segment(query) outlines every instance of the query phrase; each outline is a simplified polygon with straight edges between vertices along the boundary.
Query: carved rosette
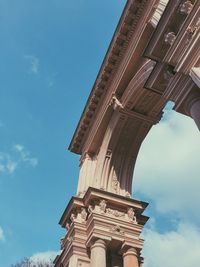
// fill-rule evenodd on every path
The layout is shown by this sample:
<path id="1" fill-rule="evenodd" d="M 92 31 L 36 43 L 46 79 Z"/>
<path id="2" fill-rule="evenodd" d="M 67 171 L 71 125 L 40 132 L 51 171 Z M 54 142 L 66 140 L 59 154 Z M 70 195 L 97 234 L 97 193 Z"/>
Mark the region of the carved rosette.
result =
<path id="1" fill-rule="evenodd" d="M 125 235 L 125 231 L 118 225 L 114 225 L 116 226 L 111 227 L 110 231 L 115 234 L 118 234 Z"/>
<path id="2" fill-rule="evenodd" d="M 180 5 L 179 11 L 181 14 L 188 15 L 191 11 L 193 7 L 193 5 L 191 1 L 186 1 Z"/>
<path id="3" fill-rule="evenodd" d="M 165 43 L 170 45 L 171 46 L 174 42 L 176 38 L 176 36 L 174 32 L 169 32 L 167 33 L 166 33 L 164 37 L 164 41 Z"/>

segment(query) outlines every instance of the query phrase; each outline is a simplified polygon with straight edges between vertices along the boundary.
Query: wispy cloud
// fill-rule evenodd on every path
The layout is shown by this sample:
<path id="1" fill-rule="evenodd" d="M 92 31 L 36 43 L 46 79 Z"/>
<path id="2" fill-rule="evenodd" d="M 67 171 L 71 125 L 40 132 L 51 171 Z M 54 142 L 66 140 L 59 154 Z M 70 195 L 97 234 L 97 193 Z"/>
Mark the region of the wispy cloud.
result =
<path id="1" fill-rule="evenodd" d="M 29 72 L 35 74 L 37 74 L 39 70 L 39 67 L 40 63 L 39 58 L 33 55 L 25 55 L 24 57 L 27 61 L 28 59 L 29 64 L 30 64 L 29 68 Z"/>
<path id="2" fill-rule="evenodd" d="M 34 167 L 37 166 L 38 162 L 38 159 L 34 157 L 31 157 L 30 153 L 23 145 L 19 144 L 15 144 L 14 147 L 15 151 L 17 151 L 19 153 L 21 161 L 29 163 L 30 165 Z"/>
<path id="3" fill-rule="evenodd" d="M 4 232 L 1 226 L 0 227 L 0 241 L 5 241 L 5 237 Z"/>
<path id="4" fill-rule="evenodd" d="M 6 173 L 11 174 L 15 171 L 18 165 L 18 161 L 16 159 L 12 158 L 10 154 L 8 153 L 0 152 L 0 174 L 2 173 Z"/>
<path id="5" fill-rule="evenodd" d="M 36 157 L 32 157 L 31 154 L 23 145 L 19 144 L 15 144 L 12 149 L 11 149 L 7 152 L 0 152 L 0 174 L 13 174 L 19 166 L 21 166 L 24 164 L 22 163 L 27 164 L 33 167 L 36 167 L 38 164 L 38 160 Z"/>

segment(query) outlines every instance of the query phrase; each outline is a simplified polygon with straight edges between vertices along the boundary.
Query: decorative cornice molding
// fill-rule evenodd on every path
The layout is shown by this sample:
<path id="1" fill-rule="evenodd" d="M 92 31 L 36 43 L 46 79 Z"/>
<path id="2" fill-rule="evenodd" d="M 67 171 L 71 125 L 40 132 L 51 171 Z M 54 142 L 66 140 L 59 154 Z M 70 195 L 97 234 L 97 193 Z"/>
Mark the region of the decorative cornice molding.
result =
<path id="1" fill-rule="evenodd" d="M 166 7 L 168 2 L 170 1 L 168 0 L 160 0 L 158 5 L 154 13 L 152 18 L 151 18 L 150 22 L 155 29 L 157 25 Z"/>
<path id="2" fill-rule="evenodd" d="M 145 10 L 145 6 L 148 2 L 148 0 L 129 0 L 126 5 L 109 47 L 103 62 L 96 80 L 83 112 L 80 120 L 71 142 L 69 147 L 70 151 L 80 154 L 81 152 L 81 147 L 86 133 L 97 109 L 99 107 L 99 103 L 103 101 L 102 98 L 104 98 L 106 90 L 109 85 L 112 78 L 117 69 L 120 62 L 123 56 L 126 51 L 132 37 L 137 27 L 138 22 L 142 16 L 142 12 Z M 152 1 L 155 2 L 156 0 Z"/>

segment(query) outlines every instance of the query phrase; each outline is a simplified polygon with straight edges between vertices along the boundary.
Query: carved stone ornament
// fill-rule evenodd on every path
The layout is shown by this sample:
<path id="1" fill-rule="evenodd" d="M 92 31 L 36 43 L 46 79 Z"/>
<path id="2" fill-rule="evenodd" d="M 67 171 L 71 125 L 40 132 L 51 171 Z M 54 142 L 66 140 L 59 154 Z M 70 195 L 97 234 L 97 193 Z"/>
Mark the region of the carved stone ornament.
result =
<path id="1" fill-rule="evenodd" d="M 89 214 L 93 213 L 94 209 L 93 205 L 90 204 L 88 207 L 88 210 Z"/>
<path id="2" fill-rule="evenodd" d="M 77 214 L 74 219 L 74 221 L 79 223 L 83 223 L 87 220 L 87 216 L 88 214 L 86 210 L 86 208 L 82 207 L 81 210 L 77 211 L 77 213 L 75 214 Z"/>
<path id="3" fill-rule="evenodd" d="M 127 191 L 125 195 L 127 198 L 131 198 L 131 194 L 128 192 Z"/>
<path id="4" fill-rule="evenodd" d="M 111 227 L 110 231 L 111 229 L 111 232 L 120 234 L 124 235 L 125 233 L 119 225 L 114 225 L 116 226 Z"/>
<path id="5" fill-rule="evenodd" d="M 191 1 L 186 1 L 180 5 L 180 10 L 179 8 L 180 13 L 187 15 L 190 13 L 193 7 L 193 5 Z"/>
<path id="6" fill-rule="evenodd" d="M 115 193 L 118 193 L 119 183 L 119 181 L 118 181 L 116 176 L 114 174 L 112 181 L 112 188 Z"/>
<path id="7" fill-rule="evenodd" d="M 64 247 L 64 241 L 65 237 L 64 237 L 60 239 L 60 243 L 61 251 Z"/>
<path id="8" fill-rule="evenodd" d="M 120 211 L 109 208 L 106 209 L 106 214 L 111 215 L 115 217 L 120 217 L 118 218 L 122 217 L 125 217 L 125 213 Z"/>
<path id="9" fill-rule="evenodd" d="M 99 204 L 99 206 L 100 212 L 105 213 L 106 212 L 106 208 L 107 204 L 105 200 L 101 200 Z"/>
<path id="10" fill-rule="evenodd" d="M 134 210 L 131 206 L 130 208 L 128 208 L 127 212 L 127 216 L 128 220 L 132 222 L 137 223 L 137 221 Z"/>
<path id="11" fill-rule="evenodd" d="M 123 109 L 124 108 L 122 104 L 118 99 L 116 96 L 117 95 L 113 95 L 112 99 L 111 100 L 111 105 L 113 105 L 113 109 L 116 110 L 120 108 Z"/>
<path id="12" fill-rule="evenodd" d="M 68 221 L 66 223 L 66 229 L 69 230 L 70 228 L 71 223 Z"/>
<path id="13" fill-rule="evenodd" d="M 193 37 L 199 28 L 200 26 L 200 17 L 195 24 L 187 28 L 187 42 L 189 42 Z"/>
<path id="14" fill-rule="evenodd" d="M 74 221 L 75 220 L 77 216 L 76 217 L 75 213 L 72 212 L 70 218 L 70 219 L 73 223 Z"/>
<path id="15" fill-rule="evenodd" d="M 170 45 L 171 46 L 174 42 L 176 38 L 176 36 L 174 32 L 167 32 L 169 33 L 165 34 L 164 38 L 164 42 Z"/>
<path id="16" fill-rule="evenodd" d="M 86 221 L 88 213 L 87 212 L 85 208 L 81 208 L 81 214 L 80 212 L 82 220 L 85 221 Z"/>

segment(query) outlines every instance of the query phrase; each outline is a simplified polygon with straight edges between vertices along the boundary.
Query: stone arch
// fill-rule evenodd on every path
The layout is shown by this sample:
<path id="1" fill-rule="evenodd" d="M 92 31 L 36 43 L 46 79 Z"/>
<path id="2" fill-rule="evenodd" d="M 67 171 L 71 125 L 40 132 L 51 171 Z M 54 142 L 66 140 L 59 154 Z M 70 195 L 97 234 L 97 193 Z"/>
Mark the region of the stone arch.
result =
<path id="1" fill-rule="evenodd" d="M 134 109 L 134 105 L 143 94 L 146 94 L 147 91 L 144 87 L 145 83 L 151 72 L 155 64 L 149 60 L 145 60 L 143 64 L 139 69 L 135 76 L 130 81 L 120 101 L 115 95 L 111 100 L 109 108 L 113 109 L 111 117 L 104 135 L 102 141 L 99 151 L 96 151 L 95 155 L 89 156 L 89 152 L 84 158 L 84 162 L 80 174 L 79 180 L 78 193 L 84 193 L 87 189 L 88 186 L 90 186 L 126 196 L 130 196 L 132 187 L 132 179 L 134 167 L 138 152 L 142 142 L 153 124 L 157 121 L 156 120 L 148 116 L 138 113 Z"/>

